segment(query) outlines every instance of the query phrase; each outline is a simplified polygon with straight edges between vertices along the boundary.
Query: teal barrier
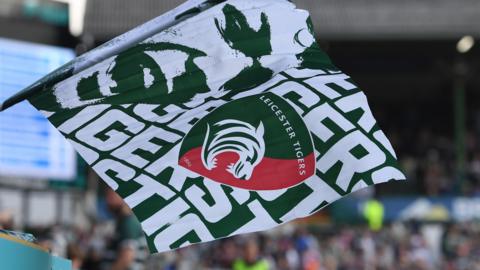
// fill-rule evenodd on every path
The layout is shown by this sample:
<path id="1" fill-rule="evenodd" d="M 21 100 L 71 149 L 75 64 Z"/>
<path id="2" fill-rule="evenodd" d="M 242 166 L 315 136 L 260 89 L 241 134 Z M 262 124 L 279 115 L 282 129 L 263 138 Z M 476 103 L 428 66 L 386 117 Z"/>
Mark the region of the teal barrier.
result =
<path id="1" fill-rule="evenodd" d="M 71 270 L 71 262 L 68 260 L 53 256 L 46 250 L 35 244 L 16 238 L 12 236 L 0 233 L 0 269 L 5 270 Z"/>

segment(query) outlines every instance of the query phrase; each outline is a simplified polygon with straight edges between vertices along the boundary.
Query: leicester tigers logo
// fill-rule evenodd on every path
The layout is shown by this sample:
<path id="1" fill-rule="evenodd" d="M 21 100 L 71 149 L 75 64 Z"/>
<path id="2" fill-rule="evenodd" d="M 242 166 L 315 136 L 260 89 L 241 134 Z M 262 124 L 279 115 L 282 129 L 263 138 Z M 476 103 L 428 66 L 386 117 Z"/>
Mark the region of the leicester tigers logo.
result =
<path id="1" fill-rule="evenodd" d="M 180 150 L 179 165 L 206 178 L 223 184 L 251 190 L 272 190 L 291 187 L 302 182 L 314 174 L 315 170 L 315 159 L 311 137 L 301 117 L 287 101 L 273 93 L 265 93 L 235 100 L 216 109 L 195 124 L 185 137 Z"/>
<path id="2" fill-rule="evenodd" d="M 210 127 L 207 125 L 207 131 L 202 149 L 202 161 L 205 167 L 210 170 L 216 167 L 217 156 L 224 152 L 233 152 L 238 154 L 239 158 L 236 162 L 229 165 L 227 169 L 233 176 L 239 179 L 250 180 L 254 169 L 264 157 L 265 149 L 265 145 L 263 137 L 264 133 L 264 128 L 262 123 L 256 128 L 249 124 L 241 121 L 230 119 L 226 119 L 213 125 L 221 129 L 217 133 L 210 132 Z"/>

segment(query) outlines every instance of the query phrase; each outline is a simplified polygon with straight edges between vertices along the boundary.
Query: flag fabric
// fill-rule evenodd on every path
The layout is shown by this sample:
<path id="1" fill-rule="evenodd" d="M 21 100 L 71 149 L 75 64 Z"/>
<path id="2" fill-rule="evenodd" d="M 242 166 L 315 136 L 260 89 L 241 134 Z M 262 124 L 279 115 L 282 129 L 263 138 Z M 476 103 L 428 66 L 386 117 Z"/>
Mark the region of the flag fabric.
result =
<path id="1" fill-rule="evenodd" d="M 100 177 L 126 201 L 142 224 L 150 250 L 155 253 L 243 233 L 265 230 L 294 219 L 311 215 L 335 200 L 361 188 L 378 183 L 405 178 L 397 166 L 394 150 L 372 115 L 366 97 L 349 76 L 337 69 L 316 43 L 309 13 L 284 0 L 229 0 L 225 1 L 190 1 L 191 8 L 173 18 L 170 13 L 165 27 L 130 46 L 124 46 L 114 54 L 89 62 L 85 60 L 133 37 L 126 35 L 69 64 L 85 66 L 78 72 L 58 72 L 37 83 L 43 89 L 28 98 L 68 140 Z M 148 31 L 147 26 L 140 26 L 136 32 Z"/>

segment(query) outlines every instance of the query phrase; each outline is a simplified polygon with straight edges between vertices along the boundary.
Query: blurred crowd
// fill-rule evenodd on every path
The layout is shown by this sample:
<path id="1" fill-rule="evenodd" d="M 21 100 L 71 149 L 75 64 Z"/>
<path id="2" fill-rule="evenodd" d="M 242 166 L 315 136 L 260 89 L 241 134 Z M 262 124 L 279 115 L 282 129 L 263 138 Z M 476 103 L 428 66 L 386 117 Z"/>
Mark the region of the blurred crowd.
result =
<path id="1" fill-rule="evenodd" d="M 426 225 L 400 223 L 387 226 L 376 233 L 362 226 L 350 226 L 343 228 L 333 227 L 308 229 L 303 227 L 296 229 L 294 233 L 274 236 L 260 235 L 253 235 L 228 239 L 209 245 L 205 248 L 189 248 L 195 251 L 183 250 L 177 251 L 178 256 L 185 256 L 193 261 L 190 265 L 201 265 L 208 269 L 303 269 L 307 270 L 320 269 L 331 270 L 338 269 L 347 270 L 362 269 L 391 270 L 416 269 L 420 270 L 435 269 L 480 269 L 480 247 L 479 224 L 443 225 Z M 250 265 L 264 261 L 266 266 L 261 268 L 236 268 L 239 261 L 243 261 Z M 251 243 L 255 243 L 257 252 L 253 257 Z M 229 256 L 223 256 L 228 249 Z M 185 254 L 197 254 L 192 257 Z M 174 269 L 192 269 L 187 267 Z"/>
<path id="2" fill-rule="evenodd" d="M 465 165 L 465 173 L 460 175 L 457 170 L 455 155 L 455 144 L 451 138 L 433 133 L 426 129 L 421 131 L 417 139 L 409 142 L 414 144 L 407 147 L 395 147 L 402 150 L 397 150 L 400 164 L 408 179 L 410 181 L 409 190 L 423 195 L 432 196 L 458 194 L 469 196 L 480 195 L 480 139 L 475 133 L 469 133 L 466 142 L 467 147 Z M 395 133 L 392 137 L 396 138 Z M 460 179 L 464 181 L 456 181 Z"/>
<path id="3" fill-rule="evenodd" d="M 387 225 L 375 232 L 362 225 L 352 225 L 344 226 L 309 224 L 297 225 L 290 223 L 268 232 L 236 236 L 154 255 L 149 255 L 138 223 L 130 212 L 122 210 L 121 204 L 115 205 L 117 199 L 113 195 L 110 199 L 110 207 L 117 207 L 114 220 L 98 223 L 87 230 L 73 227 L 55 226 L 44 228 L 30 228 L 28 232 L 32 232 L 37 236 L 39 244 L 49 249 L 55 254 L 72 259 L 74 270 L 154 270 L 222 269 L 245 270 L 289 269 L 314 270 L 426 270 L 473 270 L 480 269 L 480 222 L 452 224 L 440 223 L 419 223 L 401 222 Z M 8 217 L 0 215 L 0 228 L 11 229 Z"/>
<path id="4" fill-rule="evenodd" d="M 472 123 L 468 125 L 464 138 L 465 149 L 463 165 L 457 165 L 457 143 L 454 135 L 449 128 L 441 130 L 442 123 L 431 123 L 425 120 L 417 120 L 413 118 L 422 116 L 422 112 L 416 112 L 413 116 L 403 120 L 390 121 L 400 125 L 386 128 L 386 132 L 397 154 L 401 166 L 409 181 L 403 184 L 392 187 L 393 193 L 398 194 L 399 189 L 405 193 L 409 194 L 433 196 L 449 195 L 480 196 L 480 113 L 472 115 Z M 440 116 L 436 120 L 440 122 L 444 121 Z M 459 166 L 463 166 L 464 170 L 459 170 Z"/>

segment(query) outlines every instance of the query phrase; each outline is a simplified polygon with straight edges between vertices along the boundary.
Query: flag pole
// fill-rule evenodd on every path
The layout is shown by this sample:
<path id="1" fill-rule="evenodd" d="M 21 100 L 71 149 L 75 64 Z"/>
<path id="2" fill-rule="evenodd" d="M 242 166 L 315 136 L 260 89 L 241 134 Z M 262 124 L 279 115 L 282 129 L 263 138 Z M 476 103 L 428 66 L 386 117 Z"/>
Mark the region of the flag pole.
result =
<path id="1" fill-rule="evenodd" d="M 19 92 L 8 98 L 3 102 L 0 105 L 0 112 L 1 112 L 25 100 L 39 91 L 38 88 L 27 87 Z"/>
<path id="2" fill-rule="evenodd" d="M 52 86 L 63 80 L 111 57 L 158 33 L 187 19 L 193 10 L 205 10 L 223 1 L 224 0 L 189 0 L 176 8 L 145 23 L 125 33 L 78 57 L 49 74 L 39 80 L 33 84 L 10 97 L 0 104 L 0 112 L 5 110 L 25 100 L 39 92 Z"/>
<path id="3" fill-rule="evenodd" d="M 42 78 L 26 88 L 18 92 L 12 96 L 8 98 L 0 104 L 0 112 L 1 112 L 27 99 L 31 96 L 35 94 L 45 88 L 49 85 L 53 85 L 67 78 L 73 74 L 73 70 L 71 66 L 72 66 L 73 60 L 53 72 Z"/>

